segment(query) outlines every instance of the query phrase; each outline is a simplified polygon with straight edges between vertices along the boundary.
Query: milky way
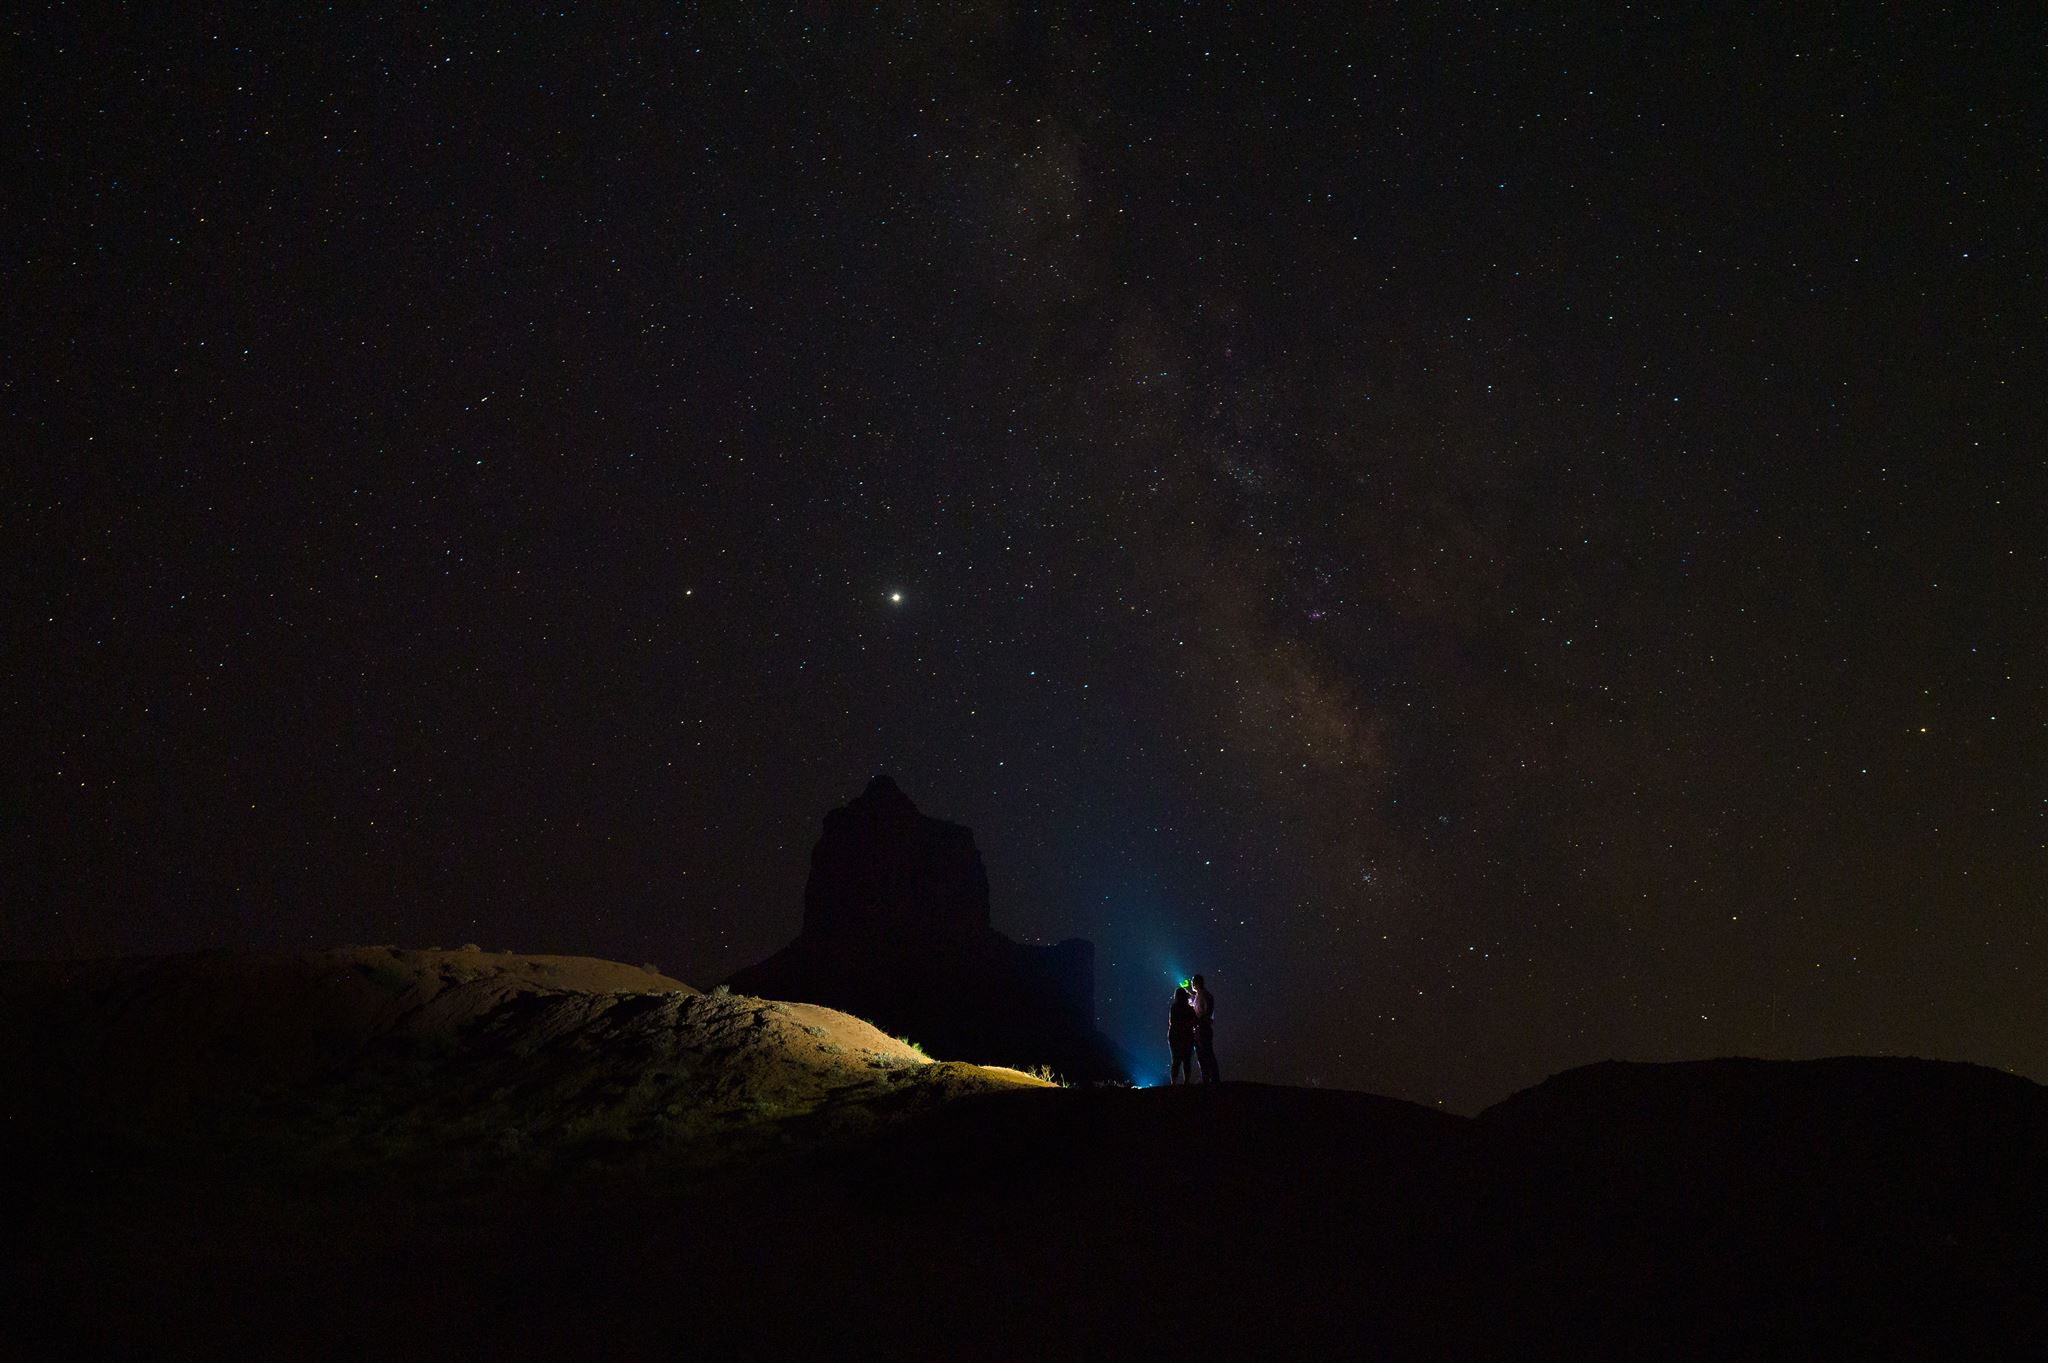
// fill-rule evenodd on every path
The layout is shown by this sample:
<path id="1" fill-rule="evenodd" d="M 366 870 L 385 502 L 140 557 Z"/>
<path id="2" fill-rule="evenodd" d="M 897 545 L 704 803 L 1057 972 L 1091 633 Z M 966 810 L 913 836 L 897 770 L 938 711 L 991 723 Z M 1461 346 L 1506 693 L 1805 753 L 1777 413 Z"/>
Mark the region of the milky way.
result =
<path id="1" fill-rule="evenodd" d="M 710 983 L 790 937 L 816 820 L 886 769 L 925 810 L 975 827 L 1006 932 L 1097 940 L 1103 1025 L 1149 1056 L 1173 979 L 1203 969 L 1219 991 L 1218 1043 L 1233 1076 L 1363 1087 L 1463 1109 L 1593 1058 L 1908 1051 L 2048 1073 L 2040 909 L 2045 831 L 2041 109 L 2032 16 L 1515 18 L 1451 6 L 1308 15 L 1066 17 L 978 5 L 927 12 L 460 14 L 107 24 L 30 19 L 9 60 L 19 75 L 6 360 L 14 740 L 1 948 L 16 956 L 371 941 L 593 952 Z"/>

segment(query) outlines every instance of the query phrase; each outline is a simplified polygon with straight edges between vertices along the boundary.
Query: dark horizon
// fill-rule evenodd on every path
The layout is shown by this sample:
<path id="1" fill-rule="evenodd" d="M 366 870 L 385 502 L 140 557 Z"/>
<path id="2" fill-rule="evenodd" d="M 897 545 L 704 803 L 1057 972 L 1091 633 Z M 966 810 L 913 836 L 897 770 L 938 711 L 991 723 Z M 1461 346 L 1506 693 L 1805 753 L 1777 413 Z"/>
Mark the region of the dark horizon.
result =
<path id="1" fill-rule="evenodd" d="M 1464 1111 L 1600 1058 L 1896 1054 L 1973 1061 L 2048 1081 L 2048 994 L 2040 916 L 2048 840 L 2042 227 L 2048 122 L 2035 13 L 1503 16 L 1467 7 L 1060 17 L 1029 6 L 681 14 L 632 6 L 534 19 L 469 8 L 362 15 L 18 19 L 1 373 L 12 621 L 0 957 L 462 942 L 645 962 L 707 988 L 792 938 L 819 819 L 887 770 L 925 813 L 971 826 L 988 868 L 993 925 L 1018 940 L 1093 939 L 1101 1026 L 1139 1054 L 1158 1053 L 1172 982 L 1199 969 L 1218 992 L 1217 1048 L 1229 1077 L 1364 1089 Z"/>

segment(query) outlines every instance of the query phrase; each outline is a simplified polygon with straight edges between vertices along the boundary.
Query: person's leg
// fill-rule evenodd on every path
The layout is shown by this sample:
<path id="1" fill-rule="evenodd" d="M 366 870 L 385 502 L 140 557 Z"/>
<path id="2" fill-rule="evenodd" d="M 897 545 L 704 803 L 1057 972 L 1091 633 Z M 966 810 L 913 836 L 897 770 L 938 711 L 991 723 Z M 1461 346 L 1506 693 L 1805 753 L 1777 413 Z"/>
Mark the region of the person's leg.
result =
<path id="1" fill-rule="evenodd" d="M 1204 1084 L 1218 1082 L 1217 1064 L 1213 1047 L 1213 1037 L 1205 1035 L 1197 1039 L 1197 1054 L 1201 1066 Z"/>

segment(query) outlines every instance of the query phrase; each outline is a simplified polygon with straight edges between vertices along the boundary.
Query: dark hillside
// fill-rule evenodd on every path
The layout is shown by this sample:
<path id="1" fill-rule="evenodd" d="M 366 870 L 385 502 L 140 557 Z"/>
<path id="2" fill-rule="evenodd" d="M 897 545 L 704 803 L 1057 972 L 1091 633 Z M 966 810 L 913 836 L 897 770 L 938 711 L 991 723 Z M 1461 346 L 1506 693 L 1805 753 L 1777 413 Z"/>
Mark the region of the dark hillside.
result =
<path id="1" fill-rule="evenodd" d="M 1470 1120 L 1372 1094 L 1245 1084 L 1146 1090 L 1049 1088 L 1017 1072 L 932 1060 L 854 1018 L 807 1004 L 707 995 L 614 963 L 368 949 L 296 957 L 8 968 L 4 988 L 9 1243 L 0 1271 L 31 1308 L 21 1318 L 76 1356 L 365 1357 L 403 1348 L 444 1358 L 659 1358 L 718 1349 L 755 1357 L 1099 1358 L 1197 1348 L 1210 1358 L 2016 1358 L 2043 1322 L 2033 1265 L 2048 1258 L 2048 1204 L 2042 1193 L 2043 1089 L 1991 1070 L 1899 1060 L 1595 1066 L 1561 1075 Z"/>

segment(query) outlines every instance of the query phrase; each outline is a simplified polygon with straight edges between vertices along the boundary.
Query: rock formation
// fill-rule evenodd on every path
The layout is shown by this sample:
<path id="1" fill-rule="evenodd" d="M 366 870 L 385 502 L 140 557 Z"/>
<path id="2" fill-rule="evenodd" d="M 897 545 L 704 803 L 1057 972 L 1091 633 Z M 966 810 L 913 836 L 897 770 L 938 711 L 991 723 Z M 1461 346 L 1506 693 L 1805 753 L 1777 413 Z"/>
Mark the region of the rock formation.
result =
<path id="1" fill-rule="evenodd" d="M 1129 1062 L 1094 1026 L 1093 944 L 1077 938 L 1046 947 L 1018 944 L 991 927 L 987 875 L 969 828 L 922 814 L 887 775 L 875 777 L 857 800 L 828 814 L 811 859 L 802 932 L 788 947 L 726 981 L 736 992 L 815 1003 L 851 1012 L 949 1059 L 1021 1066 L 1048 1065 L 1071 1082 L 1128 1078 Z"/>

